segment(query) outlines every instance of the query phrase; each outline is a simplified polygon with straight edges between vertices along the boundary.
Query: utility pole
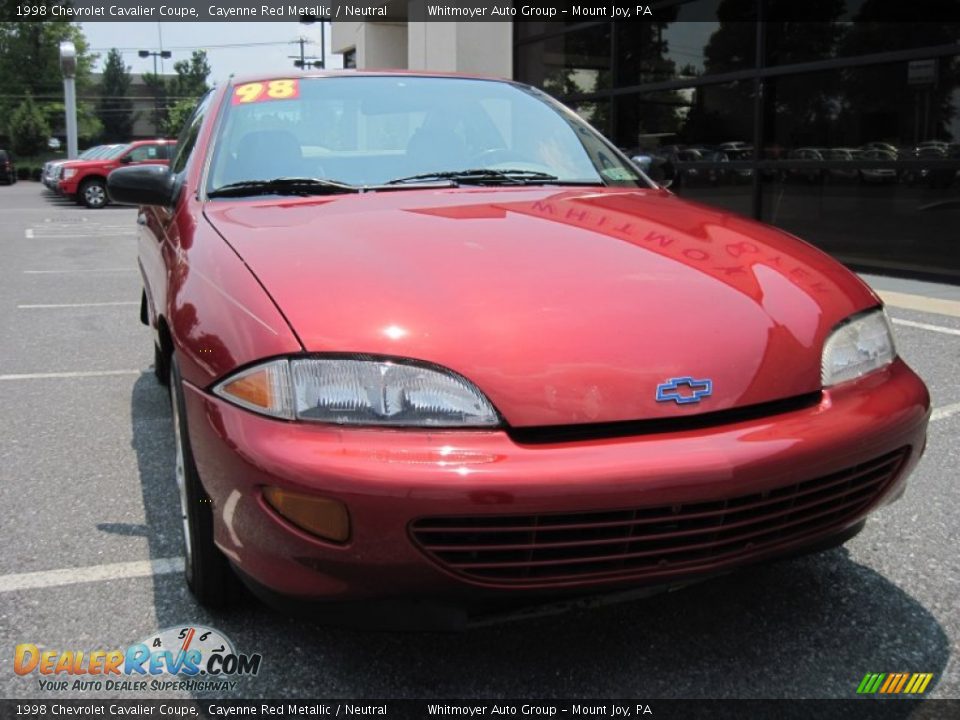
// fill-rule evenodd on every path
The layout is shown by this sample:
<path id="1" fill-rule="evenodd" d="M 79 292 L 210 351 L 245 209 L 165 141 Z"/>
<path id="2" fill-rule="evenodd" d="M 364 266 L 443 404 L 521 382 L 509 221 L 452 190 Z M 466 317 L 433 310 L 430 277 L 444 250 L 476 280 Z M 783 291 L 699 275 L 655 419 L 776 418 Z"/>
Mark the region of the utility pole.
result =
<path id="1" fill-rule="evenodd" d="M 325 21 L 314 15 L 301 15 L 299 22 L 305 25 L 310 25 L 319 21 L 320 27 L 321 53 L 319 61 L 314 63 L 314 67 L 325 68 L 325 59 L 326 55 L 325 46 Z M 305 60 L 302 57 L 303 52 L 302 48 L 303 38 L 301 38 L 301 60 Z M 303 65 L 297 65 L 299 68 Z"/>
<path id="2" fill-rule="evenodd" d="M 301 36 L 298 40 L 292 41 L 293 44 L 299 44 L 299 56 L 287 56 L 294 61 L 294 66 L 303 69 L 309 67 L 320 68 L 324 67 L 323 58 L 318 59 L 314 56 L 306 56 L 305 51 L 305 45 L 311 41 Z"/>

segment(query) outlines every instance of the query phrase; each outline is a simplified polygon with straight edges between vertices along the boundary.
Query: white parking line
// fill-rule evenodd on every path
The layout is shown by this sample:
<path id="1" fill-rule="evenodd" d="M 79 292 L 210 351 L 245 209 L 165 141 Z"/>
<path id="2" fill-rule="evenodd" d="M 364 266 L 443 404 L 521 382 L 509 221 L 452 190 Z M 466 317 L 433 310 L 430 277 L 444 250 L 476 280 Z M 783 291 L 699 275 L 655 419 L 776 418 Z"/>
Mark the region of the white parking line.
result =
<path id="1" fill-rule="evenodd" d="M 935 422 L 952 416 L 960 413 L 960 402 L 934 409 L 931 415 L 931 422 Z"/>
<path id="2" fill-rule="evenodd" d="M 925 296 L 884 290 L 876 290 L 877 294 L 881 297 L 885 304 L 889 306 L 918 311 L 960 317 L 960 301 Z"/>
<path id="3" fill-rule="evenodd" d="M 25 230 L 25 238 L 30 239 L 34 237 L 34 230 L 29 228 Z"/>
<path id="4" fill-rule="evenodd" d="M 0 381 L 11 381 L 45 379 L 67 379 L 97 377 L 104 377 L 128 375 L 140 375 L 144 371 L 138 370 L 109 370 L 105 371 L 65 372 L 11 374 L 0 375 Z"/>
<path id="5" fill-rule="evenodd" d="M 52 309 L 75 308 L 98 307 L 106 307 L 123 306 L 140 305 L 140 301 L 117 301 L 115 302 L 79 303 L 65 304 L 25 304 L 17 305 L 17 309 Z"/>
<path id="6" fill-rule="evenodd" d="M 892 322 L 897 325 L 916 328 L 945 334 L 960 336 L 960 329 L 906 320 L 896 318 L 892 318 Z"/>
<path id="7" fill-rule="evenodd" d="M 180 557 L 171 557 L 152 560 L 116 563 L 74 568 L 0 576 L 0 593 L 70 585 L 84 583 L 160 575 L 181 572 L 184 567 L 184 559 Z"/>
<path id="8" fill-rule="evenodd" d="M 34 270 L 24 270 L 23 274 L 33 275 L 54 274 L 92 274 L 99 273 L 136 272 L 135 268 L 129 267 L 121 267 L 119 268 L 80 269 L 56 269 Z"/>

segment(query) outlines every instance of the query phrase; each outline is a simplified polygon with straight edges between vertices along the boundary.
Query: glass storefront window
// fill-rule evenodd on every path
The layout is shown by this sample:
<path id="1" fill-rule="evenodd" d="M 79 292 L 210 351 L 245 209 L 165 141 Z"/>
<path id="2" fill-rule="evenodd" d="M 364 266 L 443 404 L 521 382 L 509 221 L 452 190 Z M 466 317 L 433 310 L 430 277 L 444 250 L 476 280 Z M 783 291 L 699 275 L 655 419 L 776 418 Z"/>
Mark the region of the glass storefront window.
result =
<path id="1" fill-rule="evenodd" d="M 831 71 L 770 78 L 765 82 L 764 121 L 764 146 L 768 157 L 779 159 L 797 148 L 825 148 L 884 149 L 905 160 L 925 148 L 945 148 L 960 141 L 960 56 L 955 56 L 860 67 L 852 67 Z"/>
<path id="2" fill-rule="evenodd" d="M 611 87 L 611 68 L 610 25 L 604 24 L 574 31 L 535 42 L 522 44 L 517 49 L 518 75 L 526 82 L 542 89 L 557 97 L 598 92 Z"/>
<path id="3" fill-rule="evenodd" d="M 960 23 L 945 23 L 923 22 L 900 23 L 879 20 L 889 10 L 878 2 L 864 4 L 851 16 L 842 5 L 835 6 L 835 20 L 812 22 L 771 22 L 766 24 L 766 63 L 771 66 L 821 60 L 835 57 L 840 58 L 933 46 L 954 44 L 960 35 Z"/>
<path id="4" fill-rule="evenodd" d="M 935 271 L 960 278 L 960 253 L 956 252 L 952 229 L 960 226 L 960 44 L 951 56 L 938 55 L 960 38 L 960 22 L 891 22 L 883 14 L 891 7 L 876 0 L 834 0 L 832 18 L 825 19 L 819 8 L 816 22 L 783 21 L 777 14 L 802 12 L 789 0 L 764 0 L 765 70 L 756 73 L 758 0 L 684 0 L 656 4 L 656 22 L 579 24 L 536 41 L 518 29 L 516 39 L 517 79 L 543 87 L 574 108 L 659 180 L 670 178 L 677 194 L 764 220 L 792 232 L 840 258 L 868 265 Z M 931 52 L 895 62 L 874 63 L 876 54 L 927 48 Z M 834 60 L 832 69 L 778 74 L 778 67 Z M 730 83 L 710 82 L 713 75 L 736 71 L 744 79 Z M 763 133 L 758 149 L 753 149 L 757 117 Z M 868 65 L 856 58 L 873 55 Z M 755 91 L 762 76 L 763 94 Z"/>
<path id="5" fill-rule="evenodd" d="M 762 219 L 794 233 L 841 259 L 858 263 L 913 269 L 930 269 L 960 275 L 960 257 L 950 228 L 960 227 L 960 56 L 955 56 L 768 79 L 765 97 L 765 157 L 789 162 L 768 167 L 763 175 Z"/>
<path id="6" fill-rule="evenodd" d="M 653 148 L 667 146 L 699 147 L 726 144 L 740 148 L 751 144 L 753 136 L 753 81 L 703 86 L 615 97 L 616 117 L 616 144 L 626 148 Z"/>

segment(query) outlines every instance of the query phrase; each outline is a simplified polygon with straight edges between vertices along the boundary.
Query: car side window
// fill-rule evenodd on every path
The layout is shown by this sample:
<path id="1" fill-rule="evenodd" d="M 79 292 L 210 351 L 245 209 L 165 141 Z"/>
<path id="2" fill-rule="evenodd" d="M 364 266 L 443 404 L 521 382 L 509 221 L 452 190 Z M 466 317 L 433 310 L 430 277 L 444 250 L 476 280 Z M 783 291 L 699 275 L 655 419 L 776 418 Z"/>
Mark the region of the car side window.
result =
<path id="1" fill-rule="evenodd" d="M 185 169 L 196 143 L 200 130 L 213 96 L 213 91 L 210 91 L 200 102 L 187 122 L 182 129 L 176 145 L 177 150 L 171 166 L 173 173 L 178 174 Z"/>
<path id="2" fill-rule="evenodd" d="M 141 162 L 159 159 L 160 155 L 159 154 L 157 145 L 142 145 L 144 146 L 139 146 L 130 151 L 128 155 L 130 162 Z"/>

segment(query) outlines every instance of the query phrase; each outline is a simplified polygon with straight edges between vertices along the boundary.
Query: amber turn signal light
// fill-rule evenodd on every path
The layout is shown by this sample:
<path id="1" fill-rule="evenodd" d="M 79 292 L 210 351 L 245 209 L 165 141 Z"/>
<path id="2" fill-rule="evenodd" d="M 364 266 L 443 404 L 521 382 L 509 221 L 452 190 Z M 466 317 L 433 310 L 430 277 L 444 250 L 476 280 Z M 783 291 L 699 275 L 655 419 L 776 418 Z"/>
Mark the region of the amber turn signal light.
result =
<path id="1" fill-rule="evenodd" d="M 263 493 L 265 500 L 277 513 L 296 526 L 318 537 L 340 543 L 346 542 L 350 535 L 350 524 L 348 511 L 344 503 L 325 497 L 304 493 L 290 491 L 274 487 L 265 487 Z"/>

